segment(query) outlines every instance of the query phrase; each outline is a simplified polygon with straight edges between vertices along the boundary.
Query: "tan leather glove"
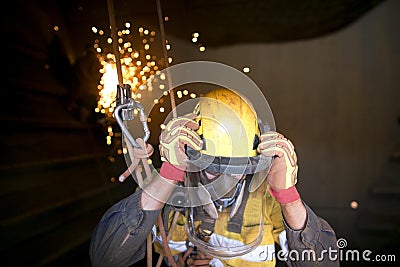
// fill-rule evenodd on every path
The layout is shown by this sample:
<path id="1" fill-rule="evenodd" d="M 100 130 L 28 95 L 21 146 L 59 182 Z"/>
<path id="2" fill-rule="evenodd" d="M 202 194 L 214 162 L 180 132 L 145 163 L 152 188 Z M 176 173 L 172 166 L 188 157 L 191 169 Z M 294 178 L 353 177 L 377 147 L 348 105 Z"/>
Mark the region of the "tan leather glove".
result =
<path id="1" fill-rule="evenodd" d="M 267 179 L 267 181 L 273 191 L 278 192 L 292 187 L 296 184 L 297 180 L 298 165 L 297 164 L 297 157 L 292 142 L 287 139 L 281 134 L 277 132 L 271 131 L 261 134 L 261 141 L 258 147 L 258 152 L 266 156 L 276 156 L 272 163 Z"/>
<path id="2" fill-rule="evenodd" d="M 202 147 L 202 141 L 200 137 L 196 131 L 199 127 L 199 126 L 194 119 L 197 115 L 193 113 L 189 113 L 184 116 L 173 119 L 167 124 L 165 129 L 162 132 L 160 136 L 160 152 L 162 161 L 166 161 L 173 165 L 178 169 L 185 170 L 187 166 L 186 159 L 187 161 L 187 156 L 185 153 L 185 145 L 189 146 L 196 150 L 200 150 Z"/>

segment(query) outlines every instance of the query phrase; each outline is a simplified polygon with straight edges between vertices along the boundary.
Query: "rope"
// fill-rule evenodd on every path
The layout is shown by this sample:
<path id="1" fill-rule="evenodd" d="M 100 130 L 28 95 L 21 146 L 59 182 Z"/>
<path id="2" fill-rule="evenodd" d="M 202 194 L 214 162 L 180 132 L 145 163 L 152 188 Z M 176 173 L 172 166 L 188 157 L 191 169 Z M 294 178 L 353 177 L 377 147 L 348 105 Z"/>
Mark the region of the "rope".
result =
<path id="1" fill-rule="evenodd" d="M 151 156 L 154 151 L 153 147 L 149 144 L 147 144 L 142 138 L 137 138 L 136 141 L 140 146 L 140 148 L 134 147 L 128 142 L 126 143 L 129 155 L 132 160 L 132 163 L 124 173 L 120 175 L 119 180 L 122 183 L 130 174 L 130 173 L 134 171 L 137 178 L 138 185 L 142 188 L 144 185 L 143 177 L 141 173 L 141 169 L 140 167 L 144 168 L 145 173 L 147 178 L 151 181 L 151 170 L 147 159 Z M 147 237 L 146 243 L 147 259 L 147 266 L 152 267 L 152 243 L 151 232 Z M 142 165 L 139 165 L 141 161 Z"/>
<path id="2" fill-rule="evenodd" d="M 148 164 L 147 159 L 154 151 L 151 145 L 146 144 L 142 139 L 137 139 L 137 141 L 140 145 L 142 149 L 134 148 L 128 143 L 127 144 L 128 150 L 130 155 L 133 155 L 132 163 L 124 173 L 120 175 L 119 180 L 122 182 L 129 176 L 132 171 L 135 171 L 139 186 L 142 187 L 144 182 L 141 173 L 141 171 L 138 167 L 141 160 L 147 176 L 151 180 L 151 171 Z M 176 106 L 170 71 L 169 70 L 168 54 L 167 54 L 165 33 L 164 24 L 160 0 L 157 0 L 157 9 L 162 41 L 163 53 L 166 68 L 166 72 L 169 90 L 172 113 L 174 118 L 177 118 Z M 113 0 L 107 0 L 109 17 L 111 30 L 111 34 L 116 66 L 119 86 L 123 87 L 122 69 L 118 44 L 117 30 L 115 18 Z M 177 267 L 177 263 L 173 259 L 172 254 L 168 245 L 168 241 L 177 221 L 180 212 L 175 212 L 173 221 L 172 221 L 168 238 L 160 215 L 158 218 L 159 226 L 163 242 L 165 253 L 173 267 Z M 147 266 L 152 266 L 152 250 L 151 233 L 147 238 Z M 161 266 L 161 261 L 164 253 L 158 258 L 157 266 Z M 182 265 L 182 257 L 179 260 L 180 265 Z M 187 256 L 183 258 L 186 259 Z"/>
<path id="3" fill-rule="evenodd" d="M 171 107 L 173 115 L 173 119 L 177 117 L 176 108 L 175 110 L 176 105 L 175 100 L 174 91 L 172 87 L 172 80 L 170 72 L 168 67 L 169 67 L 168 57 L 166 47 L 166 42 L 164 25 L 164 21 L 160 0 L 156 0 L 157 5 L 157 9 L 159 24 L 161 35 L 162 40 L 162 44 L 164 59 L 166 68 L 168 85 L 170 95 Z"/>
<path id="4" fill-rule="evenodd" d="M 147 177 L 151 182 L 151 170 L 148 162 L 148 158 L 153 154 L 154 148 L 150 144 L 146 144 L 143 139 L 137 137 L 136 141 L 140 146 L 142 148 L 132 147 L 131 142 L 126 142 L 127 149 L 131 159 L 132 159 L 131 165 L 119 176 L 119 181 L 123 183 L 128 176 L 134 171 L 138 180 L 138 183 L 141 188 L 143 187 L 143 178 L 139 169 L 138 166 L 141 161 Z"/>
<path id="5" fill-rule="evenodd" d="M 186 261 L 192 252 L 193 252 L 194 248 L 195 247 L 191 246 L 189 248 L 182 257 L 183 262 L 187 262 Z"/>
<path id="6" fill-rule="evenodd" d="M 165 65 L 169 91 L 171 105 L 172 115 L 173 113 L 173 118 L 177 118 L 176 104 L 175 101 L 174 91 L 172 87 L 172 78 L 169 69 L 169 64 L 167 51 L 166 47 L 166 43 L 164 22 L 164 18 L 162 13 L 162 9 L 160 0 L 156 0 L 158 18 L 162 41 L 162 47 Z M 167 255 L 166 255 L 170 262 L 172 266 L 177 266 L 173 259 L 170 249 L 168 245 L 168 241 L 170 238 L 173 230 L 177 222 L 179 216 L 179 212 L 175 211 L 174 218 L 171 224 L 169 233 L 167 238 L 165 229 L 163 224 L 161 214 L 158 219 L 159 223 L 159 227 L 163 242 L 164 250 Z M 158 261 L 156 266 L 159 267 L 161 264 L 164 252 L 159 255 Z"/>
<path id="7" fill-rule="evenodd" d="M 142 148 L 131 147 L 133 146 L 127 141 L 127 146 L 128 152 L 131 158 L 132 158 L 132 162 L 128 169 L 118 178 L 122 182 L 129 176 L 132 171 L 134 171 L 137 178 L 137 181 L 141 189 L 144 185 L 144 183 L 140 168 L 141 167 L 145 169 L 146 176 L 151 183 L 151 170 L 147 159 L 151 156 L 154 151 L 153 147 L 149 144 L 146 144 L 143 139 L 137 137 L 136 141 Z M 163 242 L 163 246 L 165 252 L 160 254 L 158 261 L 156 266 L 160 267 L 164 254 L 171 262 L 171 259 L 174 263 L 170 262 L 176 266 L 176 263 L 173 259 L 171 252 L 168 245 L 168 240 L 170 240 L 172 233 L 177 222 L 179 216 L 179 212 L 175 212 L 174 217 L 171 224 L 170 231 L 167 236 L 162 220 L 161 215 L 159 215 L 158 223 Z M 152 266 L 152 247 L 151 232 L 147 238 L 147 243 L 146 247 L 147 251 L 147 264 L 149 267 Z M 139 165 L 141 161 L 143 164 Z"/>
<path id="8" fill-rule="evenodd" d="M 165 233 L 165 229 L 163 224 L 161 215 L 159 215 L 158 218 L 158 222 L 160 230 L 161 238 L 162 238 L 163 248 L 168 259 L 172 267 L 178 267 L 172 256 L 172 254 L 168 244 L 168 240 L 166 235 Z"/>
<path id="9" fill-rule="evenodd" d="M 117 73 L 119 85 L 123 87 L 122 67 L 121 66 L 120 56 L 118 44 L 117 30 L 115 18 L 113 1 L 111 0 L 107 0 L 109 17 L 111 30 L 111 34 L 113 47 L 116 64 Z"/>
<path id="10" fill-rule="evenodd" d="M 177 221 L 179 217 L 179 212 L 175 212 L 173 220 L 171 224 L 167 238 L 167 245 L 168 247 L 168 242 L 170 239 L 173 231 L 176 225 Z M 159 256 L 158 261 L 156 265 L 156 267 L 162 266 L 161 265 L 162 261 L 164 254 L 165 253 L 161 253 Z M 163 223 L 162 220 L 161 218 L 161 223 Z M 164 232 L 165 234 L 165 229 Z M 161 229 L 160 230 L 161 232 Z"/>
<path id="11" fill-rule="evenodd" d="M 147 265 L 148 267 L 152 267 L 152 237 L 150 232 L 149 235 L 147 237 L 147 242 L 146 246 L 147 254 Z"/>

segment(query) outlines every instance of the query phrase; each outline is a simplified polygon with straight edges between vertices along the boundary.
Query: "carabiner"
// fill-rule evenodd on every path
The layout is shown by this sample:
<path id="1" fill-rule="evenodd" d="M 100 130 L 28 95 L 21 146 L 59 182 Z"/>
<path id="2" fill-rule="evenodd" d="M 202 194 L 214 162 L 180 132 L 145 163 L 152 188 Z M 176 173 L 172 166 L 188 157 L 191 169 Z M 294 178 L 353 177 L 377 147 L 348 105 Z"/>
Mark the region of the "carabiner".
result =
<path id="1" fill-rule="evenodd" d="M 146 143 L 150 136 L 150 131 L 148 127 L 147 120 L 144 110 L 143 106 L 138 102 L 134 101 L 134 100 L 131 96 L 131 88 L 129 84 L 124 84 L 124 86 L 117 85 L 117 107 L 115 108 L 114 115 L 118 124 L 121 128 L 122 132 L 127 138 L 132 145 L 137 148 L 142 148 L 135 140 L 126 127 L 123 122 L 125 121 L 134 120 L 133 112 L 135 108 L 139 110 L 139 119 L 142 123 L 145 135 L 143 139 Z"/>

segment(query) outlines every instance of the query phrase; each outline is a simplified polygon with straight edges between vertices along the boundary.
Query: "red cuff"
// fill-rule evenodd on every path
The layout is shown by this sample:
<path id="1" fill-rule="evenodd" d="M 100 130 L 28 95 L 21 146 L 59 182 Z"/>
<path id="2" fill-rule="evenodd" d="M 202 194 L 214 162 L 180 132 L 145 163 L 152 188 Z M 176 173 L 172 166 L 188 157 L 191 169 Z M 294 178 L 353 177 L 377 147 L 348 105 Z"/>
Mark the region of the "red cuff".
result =
<path id="1" fill-rule="evenodd" d="M 300 196 L 295 186 L 292 186 L 292 187 L 282 190 L 281 190 L 277 192 L 270 188 L 270 192 L 271 196 L 275 198 L 280 204 L 287 204 L 295 201 L 299 199 L 300 197 Z"/>
<path id="2" fill-rule="evenodd" d="M 178 168 L 168 162 L 163 162 L 160 171 L 160 175 L 165 178 L 168 179 L 178 181 L 184 181 L 184 179 L 185 171 Z"/>

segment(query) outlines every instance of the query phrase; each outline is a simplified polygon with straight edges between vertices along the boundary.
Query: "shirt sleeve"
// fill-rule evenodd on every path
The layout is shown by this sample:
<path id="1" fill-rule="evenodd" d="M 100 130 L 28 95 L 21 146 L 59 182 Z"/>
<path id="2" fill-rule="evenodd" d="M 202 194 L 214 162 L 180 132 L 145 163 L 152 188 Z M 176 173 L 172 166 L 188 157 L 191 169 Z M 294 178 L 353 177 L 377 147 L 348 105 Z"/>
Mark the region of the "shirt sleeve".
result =
<path id="1" fill-rule="evenodd" d="M 301 266 L 302 267 L 314 266 L 335 267 L 340 265 L 338 257 L 339 253 L 336 236 L 334 231 L 327 221 L 317 216 L 310 207 L 303 203 L 307 212 L 307 221 L 304 229 L 300 230 L 294 230 L 290 228 L 284 220 L 283 221 L 285 226 L 289 250 L 289 254 L 286 256 L 287 260 L 286 262 L 288 266 L 293 267 Z"/>
<path id="2" fill-rule="evenodd" d="M 146 251 L 146 239 L 155 223 L 158 216 L 161 210 L 151 211 L 143 211 L 140 206 L 140 199 L 142 190 L 138 190 L 137 192 L 118 202 L 107 210 L 94 230 L 91 239 L 89 254 L 93 267 L 108 267 L 129 266 L 138 261 L 144 258 Z"/>

